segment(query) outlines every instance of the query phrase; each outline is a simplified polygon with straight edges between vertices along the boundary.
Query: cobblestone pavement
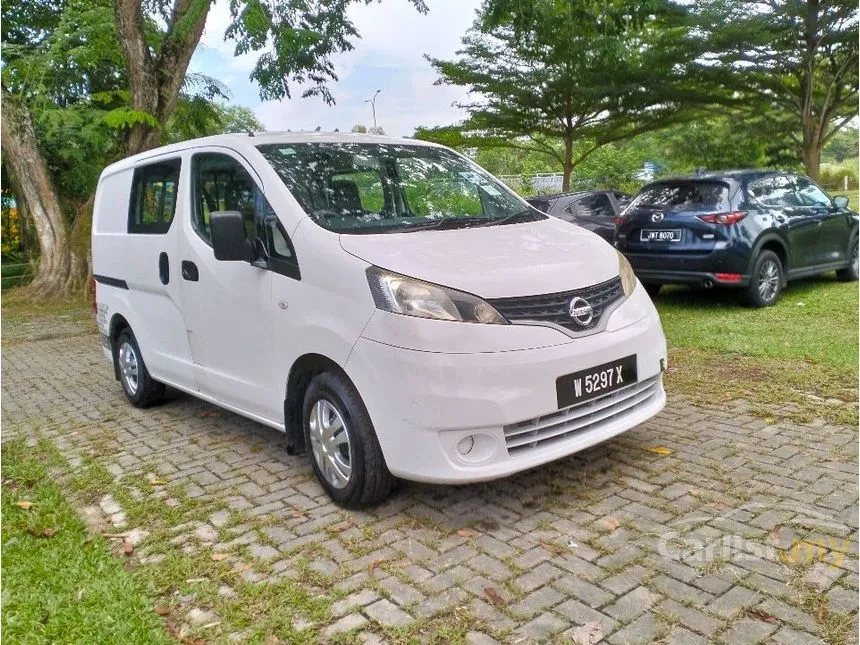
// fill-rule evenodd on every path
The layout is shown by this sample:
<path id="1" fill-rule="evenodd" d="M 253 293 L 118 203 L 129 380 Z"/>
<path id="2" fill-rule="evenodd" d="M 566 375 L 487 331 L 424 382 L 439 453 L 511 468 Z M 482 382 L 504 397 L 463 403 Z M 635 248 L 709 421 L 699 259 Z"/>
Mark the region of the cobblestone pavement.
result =
<path id="1" fill-rule="evenodd" d="M 184 395 L 175 394 L 163 407 L 140 411 L 127 404 L 102 355 L 91 323 L 47 321 L 3 326 L 2 377 L 3 438 L 50 439 L 69 462 L 69 471 L 57 475 L 70 483 L 79 473 L 102 473 L 80 502 L 81 511 L 134 534 L 136 566 L 158 568 L 168 558 L 224 553 L 211 558 L 241 578 L 233 587 L 221 583 L 215 595 L 184 593 L 177 598 L 181 636 L 192 633 L 208 641 L 246 640 L 259 636 L 249 624 L 235 628 L 228 615 L 244 602 L 243 589 L 290 581 L 324 604 L 311 618 L 296 609 L 287 630 L 313 641 L 376 641 L 464 639 L 471 643 L 548 641 L 630 643 L 766 642 L 781 643 L 857 642 L 858 465 L 856 429 L 822 424 L 769 423 L 746 413 L 743 401 L 722 409 L 698 408 L 673 395 L 661 416 L 612 441 L 546 467 L 496 482 L 455 488 L 404 483 L 388 502 L 368 512 L 347 512 L 332 504 L 314 479 L 307 459 L 287 456 L 279 433 Z"/>

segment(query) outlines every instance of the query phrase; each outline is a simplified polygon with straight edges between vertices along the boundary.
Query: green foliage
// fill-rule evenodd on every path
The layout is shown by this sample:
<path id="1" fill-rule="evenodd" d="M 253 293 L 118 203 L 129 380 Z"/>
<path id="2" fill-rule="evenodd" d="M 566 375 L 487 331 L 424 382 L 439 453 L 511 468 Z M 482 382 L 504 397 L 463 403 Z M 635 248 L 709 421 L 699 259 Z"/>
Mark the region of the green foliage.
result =
<path id="1" fill-rule="evenodd" d="M 853 123 L 837 131 L 833 134 L 823 150 L 823 161 L 831 163 L 841 163 L 847 159 L 856 158 L 860 149 L 860 135 L 857 124 Z"/>
<path id="2" fill-rule="evenodd" d="M 845 191 L 845 179 L 848 178 L 848 190 L 857 190 L 858 184 L 857 158 L 841 164 L 826 164 L 822 165 L 820 179 L 819 183 L 824 187 L 832 192 L 838 192 L 840 193 Z"/>
<path id="3" fill-rule="evenodd" d="M 301 96 L 320 96 L 328 103 L 334 103 L 327 83 L 337 79 L 332 59 L 334 55 L 353 50 L 351 40 L 358 37 L 358 32 L 348 16 L 347 8 L 357 0 L 334 0 L 330 2 L 310 3 L 303 0 L 230 0 L 232 21 L 226 32 L 226 38 L 235 42 L 237 55 L 253 52 L 262 52 L 251 74 L 251 79 L 259 83 L 263 100 L 276 100 L 291 97 L 291 84 L 307 85 Z M 422 0 L 409 0 L 421 13 L 426 12 L 426 6 Z"/>
<path id="4" fill-rule="evenodd" d="M 803 158 L 810 170 L 817 165 L 821 149 L 831 134 L 857 115 L 858 67 L 858 27 L 857 4 L 855 0 L 775 0 L 765 3 L 749 0 L 711 0 L 693 5 L 697 23 L 696 33 L 706 54 L 700 67 L 703 84 L 714 94 L 734 93 L 745 110 L 747 118 L 759 119 L 762 126 L 774 134 L 780 130 L 792 138 L 795 158 Z"/>
<path id="5" fill-rule="evenodd" d="M 497 0 L 484 6 L 484 11 L 465 36 L 457 60 L 429 59 L 440 76 L 438 83 L 462 86 L 481 99 L 459 105 L 470 113 L 467 122 L 454 127 L 418 131 L 417 136 L 463 147 L 507 146 L 540 151 L 555 158 L 567 173 L 605 143 L 622 140 L 687 117 L 685 110 L 697 100 L 696 87 L 687 85 L 683 71 L 696 53 L 689 48 L 682 10 L 659 0 L 644 2 L 601 2 L 559 3 L 548 0 Z M 584 141 L 591 143 L 573 150 L 573 144 Z M 564 141 L 560 148 L 546 141 Z"/>
<path id="6" fill-rule="evenodd" d="M 179 102 L 165 129 L 164 142 L 171 143 L 200 137 L 226 133 L 256 132 L 265 130 L 263 125 L 256 117 L 250 108 L 211 101 L 203 97 L 195 96 L 193 97 L 183 97 Z"/>
<path id="7" fill-rule="evenodd" d="M 127 106 L 123 106 L 114 109 L 106 113 L 103 117 L 105 124 L 114 129 L 120 129 L 132 126 L 139 123 L 144 123 L 154 127 L 158 127 L 158 120 L 152 115 L 141 111 L 135 110 Z"/>

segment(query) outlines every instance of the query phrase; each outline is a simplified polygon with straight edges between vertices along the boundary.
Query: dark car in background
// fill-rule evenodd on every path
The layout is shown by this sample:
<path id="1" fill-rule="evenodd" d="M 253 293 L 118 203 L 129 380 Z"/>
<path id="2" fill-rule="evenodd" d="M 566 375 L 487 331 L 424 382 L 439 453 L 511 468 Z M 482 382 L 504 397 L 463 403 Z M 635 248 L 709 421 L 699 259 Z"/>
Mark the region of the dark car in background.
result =
<path id="1" fill-rule="evenodd" d="M 757 170 L 706 173 L 652 182 L 644 187 L 617 220 L 615 245 L 629 260 L 641 282 L 655 296 L 663 284 L 685 284 L 709 288 L 716 286 L 741 288 L 749 305 L 767 306 L 775 303 L 788 280 L 835 270 L 841 280 L 858 280 L 858 215 L 847 208 L 847 197 L 832 198 L 809 178 L 784 172 Z"/>
<path id="2" fill-rule="evenodd" d="M 613 243 L 616 216 L 630 203 L 632 196 L 618 191 L 580 191 L 569 193 L 550 195 L 543 195 L 529 198 L 525 200 L 540 211 L 563 220 L 576 224 L 599 235 L 608 242 Z"/>

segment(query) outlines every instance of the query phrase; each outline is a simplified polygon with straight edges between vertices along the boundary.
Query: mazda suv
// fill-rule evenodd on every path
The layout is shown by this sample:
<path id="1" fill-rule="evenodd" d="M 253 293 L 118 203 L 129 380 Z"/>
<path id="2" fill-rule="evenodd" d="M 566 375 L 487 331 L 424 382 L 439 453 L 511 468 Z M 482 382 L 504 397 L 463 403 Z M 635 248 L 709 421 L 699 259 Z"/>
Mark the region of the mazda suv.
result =
<path id="1" fill-rule="evenodd" d="M 848 208 L 848 199 L 843 196 L 831 197 L 808 177 L 770 170 L 701 173 L 691 176 L 659 180 L 646 185 L 616 220 L 615 247 L 628 258 L 637 276 L 653 297 L 664 284 L 685 284 L 693 286 L 739 288 L 750 306 L 762 307 L 775 304 L 788 280 L 834 271 L 841 280 L 858 280 L 858 214 Z"/>

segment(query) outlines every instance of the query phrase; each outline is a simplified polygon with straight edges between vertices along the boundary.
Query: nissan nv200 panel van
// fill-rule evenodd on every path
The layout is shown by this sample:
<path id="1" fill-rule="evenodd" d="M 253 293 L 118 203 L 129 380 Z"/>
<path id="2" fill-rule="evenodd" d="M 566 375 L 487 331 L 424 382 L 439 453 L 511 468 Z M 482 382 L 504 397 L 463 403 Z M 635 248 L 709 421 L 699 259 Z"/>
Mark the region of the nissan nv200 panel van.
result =
<path id="1" fill-rule="evenodd" d="M 175 144 L 127 158 L 103 170 L 94 205 L 92 248 L 98 324 L 105 352 L 129 401 L 140 408 L 160 401 L 167 385 L 287 433 L 289 452 L 308 452 L 322 486 L 338 504 L 349 507 L 373 504 L 388 496 L 396 477 L 433 483 L 461 483 L 491 480 L 562 458 L 630 429 L 657 414 L 666 403 L 662 379 L 667 346 L 656 310 L 623 256 L 594 234 L 538 212 L 475 163 L 447 148 L 419 141 L 350 134 L 267 133 L 222 135 Z"/>

